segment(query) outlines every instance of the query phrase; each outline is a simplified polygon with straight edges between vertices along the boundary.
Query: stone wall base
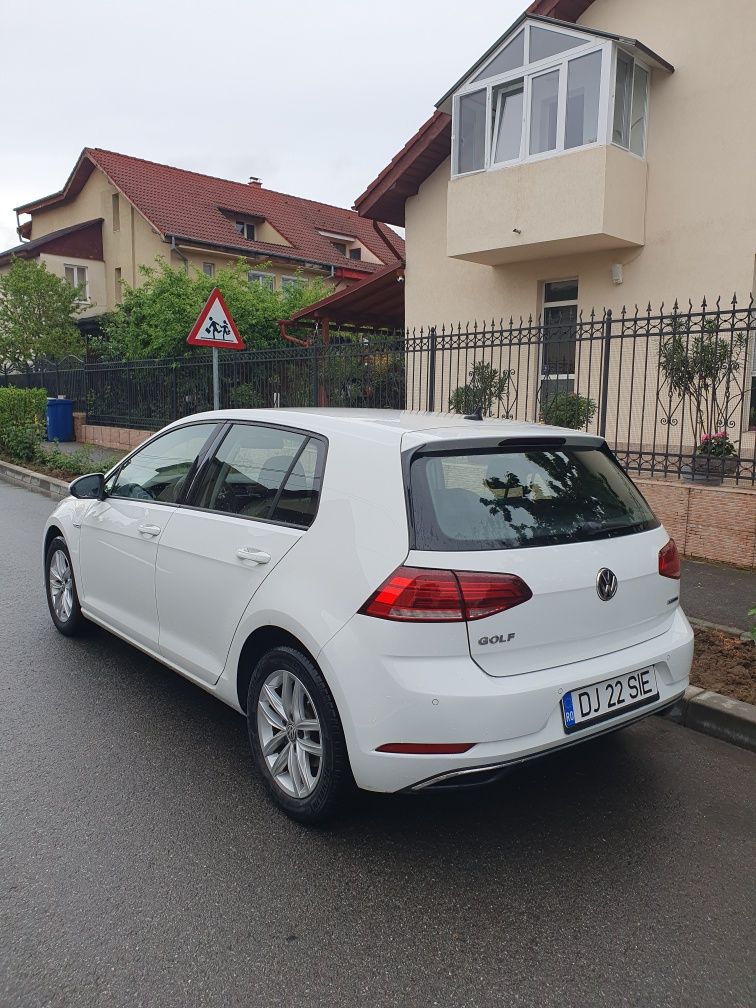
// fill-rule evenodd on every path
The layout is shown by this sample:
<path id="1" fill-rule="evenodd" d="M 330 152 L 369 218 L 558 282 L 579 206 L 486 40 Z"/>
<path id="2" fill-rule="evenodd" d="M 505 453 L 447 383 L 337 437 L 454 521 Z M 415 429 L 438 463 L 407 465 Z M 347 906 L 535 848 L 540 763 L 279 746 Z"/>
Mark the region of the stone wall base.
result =
<path id="1" fill-rule="evenodd" d="M 86 416 L 82 413 L 74 413 L 74 435 L 77 442 L 101 446 L 117 451 L 127 452 L 138 446 L 155 432 L 114 427 L 91 425 L 86 423 Z"/>

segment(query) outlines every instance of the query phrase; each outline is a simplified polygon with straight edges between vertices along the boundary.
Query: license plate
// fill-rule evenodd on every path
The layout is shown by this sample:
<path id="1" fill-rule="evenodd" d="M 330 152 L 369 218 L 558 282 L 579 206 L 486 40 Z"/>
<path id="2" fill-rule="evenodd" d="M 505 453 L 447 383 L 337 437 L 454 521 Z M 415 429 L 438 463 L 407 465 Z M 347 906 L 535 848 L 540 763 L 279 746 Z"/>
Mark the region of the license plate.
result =
<path id="1" fill-rule="evenodd" d="M 569 733 L 596 723 L 607 720 L 658 699 L 659 695 L 654 666 L 621 675 L 571 691 L 564 696 L 561 703 L 565 732 Z"/>

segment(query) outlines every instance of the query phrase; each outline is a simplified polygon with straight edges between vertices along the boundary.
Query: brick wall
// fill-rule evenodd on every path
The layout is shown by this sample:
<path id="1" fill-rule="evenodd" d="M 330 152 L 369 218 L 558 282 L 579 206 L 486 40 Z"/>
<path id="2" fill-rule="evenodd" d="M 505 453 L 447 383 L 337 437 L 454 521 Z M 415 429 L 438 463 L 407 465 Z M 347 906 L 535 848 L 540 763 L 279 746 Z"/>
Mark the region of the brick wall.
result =
<path id="1" fill-rule="evenodd" d="M 655 513 L 673 537 L 682 553 L 688 556 L 721 562 L 752 569 L 756 566 L 756 490 L 744 487 L 689 484 L 659 479 L 638 479 L 633 480 L 649 502 Z"/>
<path id="2" fill-rule="evenodd" d="M 74 413 L 74 438 L 78 442 L 101 446 L 124 452 L 129 451 L 138 446 L 144 441 L 151 436 L 153 432 L 122 428 L 90 425 L 85 422 L 85 413 Z"/>

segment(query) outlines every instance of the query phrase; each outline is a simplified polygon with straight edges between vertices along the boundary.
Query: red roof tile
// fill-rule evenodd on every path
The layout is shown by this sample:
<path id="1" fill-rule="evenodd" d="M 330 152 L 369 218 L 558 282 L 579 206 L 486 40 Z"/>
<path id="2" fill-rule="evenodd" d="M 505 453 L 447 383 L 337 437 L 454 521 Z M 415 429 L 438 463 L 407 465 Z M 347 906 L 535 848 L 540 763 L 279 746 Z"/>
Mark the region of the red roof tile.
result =
<path id="1" fill-rule="evenodd" d="M 287 258 L 371 273 L 403 260 L 404 241 L 384 224 L 378 224 L 360 217 L 356 212 L 249 184 L 222 179 L 96 148 L 85 148 L 64 188 L 58 193 L 18 208 L 19 212 L 33 212 L 44 207 L 69 201 L 79 192 L 94 166 L 101 169 L 115 186 L 164 237 L 174 236 L 193 242 L 271 256 L 280 255 Z M 245 240 L 234 228 L 234 217 L 262 217 L 289 242 L 290 246 Z M 340 254 L 320 231 L 329 231 L 354 237 L 381 261 L 352 260 Z"/>

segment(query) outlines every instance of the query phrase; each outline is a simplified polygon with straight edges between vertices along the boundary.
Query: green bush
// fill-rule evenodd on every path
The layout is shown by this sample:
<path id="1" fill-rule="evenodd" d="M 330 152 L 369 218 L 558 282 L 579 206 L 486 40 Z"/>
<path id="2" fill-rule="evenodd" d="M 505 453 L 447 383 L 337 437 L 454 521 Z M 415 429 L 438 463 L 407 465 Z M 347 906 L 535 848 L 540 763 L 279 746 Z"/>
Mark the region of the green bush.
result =
<path id="1" fill-rule="evenodd" d="M 44 436 L 47 393 L 44 389 L 23 389 L 12 387 L 0 388 L 0 451 L 20 461 L 30 461 L 34 456 L 35 451 Z"/>
<path id="2" fill-rule="evenodd" d="M 479 408 L 483 415 L 491 415 L 503 403 L 508 387 L 509 375 L 506 371 L 503 375 L 489 363 L 480 361 L 474 364 L 468 375 L 470 381 L 454 390 L 449 399 L 449 410 L 461 414 L 471 414 Z"/>
<path id="3" fill-rule="evenodd" d="M 57 446 L 49 449 L 38 446 L 37 452 L 33 461 L 38 465 L 50 470 L 63 473 L 72 478 L 94 472 L 106 472 L 114 466 L 122 456 L 114 454 L 94 460 L 88 448 L 78 449 L 70 453 L 61 451 Z"/>
<path id="4" fill-rule="evenodd" d="M 575 429 L 586 428 L 595 415 L 596 405 L 593 400 L 575 393 L 563 392 L 556 394 L 541 405 L 541 415 L 544 422 L 550 425 Z"/>

